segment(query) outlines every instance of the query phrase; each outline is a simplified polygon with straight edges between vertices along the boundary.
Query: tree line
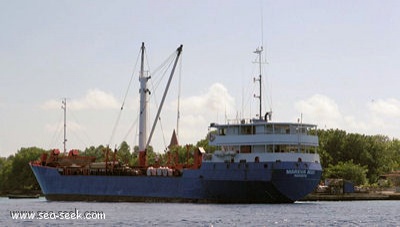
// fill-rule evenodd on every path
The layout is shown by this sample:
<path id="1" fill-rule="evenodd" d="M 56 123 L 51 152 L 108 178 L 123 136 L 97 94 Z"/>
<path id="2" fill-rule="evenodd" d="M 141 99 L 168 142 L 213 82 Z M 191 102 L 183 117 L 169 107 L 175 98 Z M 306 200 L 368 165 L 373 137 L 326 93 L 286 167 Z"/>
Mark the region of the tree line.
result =
<path id="1" fill-rule="evenodd" d="M 321 129 L 313 133 L 317 133 L 319 137 L 319 144 L 318 151 L 324 171 L 323 178 L 340 178 L 351 181 L 358 185 L 375 184 L 378 180 L 380 175 L 396 170 L 400 168 L 400 140 L 381 135 L 365 135 L 354 133 L 348 133 L 342 130 L 337 129 L 321 130 Z M 50 152 L 43 149 L 35 147 L 19 149 L 16 154 L 8 157 L 0 157 L 0 194 L 40 192 L 40 188 L 28 164 L 31 161 L 38 160 L 43 152 Z M 208 152 L 212 153 L 215 148 L 209 146 L 207 137 L 199 141 L 195 145 L 179 146 L 171 148 L 170 152 L 177 154 L 178 162 L 184 164 L 193 164 L 193 153 L 196 147 L 202 147 Z M 136 146 L 132 149 L 126 142 L 122 142 L 119 147 L 110 152 L 115 152 L 115 159 L 127 165 L 134 166 L 138 165 L 138 147 Z M 106 156 L 105 150 L 109 149 L 105 146 L 101 145 L 96 147 L 92 146 L 80 151 L 80 155 L 87 156 L 95 156 L 97 161 L 104 161 Z M 162 165 L 168 160 L 167 153 L 156 153 L 151 146 L 147 152 L 147 160 L 149 164 L 154 164 L 156 161 Z"/>
<path id="2" fill-rule="evenodd" d="M 327 130 L 318 130 L 319 142 L 318 152 L 321 158 L 321 162 L 324 169 L 323 178 L 341 178 L 352 181 L 357 185 L 368 184 L 373 184 L 377 182 L 380 175 L 394 171 L 399 169 L 400 165 L 400 140 L 394 138 L 392 139 L 387 136 L 379 135 L 366 135 L 355 133 L 347 133 L 346 131 L 337 129 L 331 129 Z"/>

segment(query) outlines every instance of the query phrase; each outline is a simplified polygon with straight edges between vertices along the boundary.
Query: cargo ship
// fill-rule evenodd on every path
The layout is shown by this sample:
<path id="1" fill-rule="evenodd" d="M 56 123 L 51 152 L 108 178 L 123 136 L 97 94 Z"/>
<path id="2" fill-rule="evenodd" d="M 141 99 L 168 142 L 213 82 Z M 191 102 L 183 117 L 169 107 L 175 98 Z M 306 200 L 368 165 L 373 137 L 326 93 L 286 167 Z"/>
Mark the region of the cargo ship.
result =
<path id="1" fill-rule="evenodd" d="M 48 154 L 43 154 L 39 160 L 30 163 L 31 168 L 37 180 L 46 199 L 50 201 L 95 201 L 118 202 L 187 202 L 210 203 L 292 203 L 304 197 L 315 189 L 320 181 L 322 169 L 317 149 L 318 145 L 317 126 L 312 124 L 306 124 L 299 121 L 294 123 L 278 122 L 271 121 L 271 112 L 262 115 L 261 98 L 261 66 L 258 80 L 260 85 L 260 112 L 256 118 L 227 120 L 223 123 L 209 123 L 208 144 L 216 148 L 214 152 L 206 151 L 199 146 L 193 153 L 193 164 L 189 165 L 168 162 L 164 165 L 155 164 L 147 165 L 146 152 L 150 143 L 155 123 L 148 137 L 147 132 L 147 98 L 149 91 L 147 84 L 150 77 L 145 75 L 143 67 L 144 43 L 141 47 L 140 94 L 139 153 L 137 166 L 128 166 L 115 160 L 115 153 L 108 149 L 106 158 L 112 153 L 114 158 L 107 158 L 102 162 L 96 162 L 94 157 L 80 156 L 78 151 L 72 150 L 66 155 L 62 155 L 59 150 L 55 149 Z M 176 51 L 176 55 L 166 91 L 174 73 L 177 62 L 182 50 L 182 45 Z M 260 65 L 262 48 L 258 48 L 255 52 L 258 56 Z"/>

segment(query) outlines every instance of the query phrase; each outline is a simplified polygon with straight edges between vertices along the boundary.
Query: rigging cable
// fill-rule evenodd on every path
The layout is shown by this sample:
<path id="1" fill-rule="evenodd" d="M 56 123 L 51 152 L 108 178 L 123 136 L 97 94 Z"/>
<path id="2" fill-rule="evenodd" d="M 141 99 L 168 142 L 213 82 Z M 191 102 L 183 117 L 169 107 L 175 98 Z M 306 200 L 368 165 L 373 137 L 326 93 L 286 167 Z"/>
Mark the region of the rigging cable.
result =
<path id="1" fill-rule="evenodd" d="M 165 76 L 166 74 L 166 70 L 169 69 L 172 64 L 172 60 L 174 59 L 174 54 L 171 54 L 160 66 L 155 69 L 150 75 L 153 75 L 155 77 L 159 71 L 164 70 L 164 72 L 159 80 L 153 84 L 153 91 L 155 91 L 158 87 L 162 80 Z M 163 68 L 168 67 L 165 69 Z M 147 54 L 146 57 L 147 59 Z M 155 84 L 157 85 L 154 85 Z"/>
<path id="2" fill-rule="evenodd" d="M 268 75 L 265 68 L 263 68 L 263 75 L 266 75 L 263 78 L 263 86 L 266 91 L 267 89 L 267 92 L 263 92 L 266 93 L 268 92 L 268 94 L 264 94 L 268 97 L 266 98 L 268 99 L 264 100 L 264 105 L 266 106 L 268 105 L 270 109 L 271 113 L 273 108 L 272 97 L 272 89 L 271 84 L 268 79 Z M 267 64 L 268 64 L 267 60 L 266 63 Z M 268 113 L 268 110 L 267 111 Z"/>
<path id="3" fill-rule="evenodd" d="M 129 136 L 133 130 L 133 129 L 137 124 L 139 120 L 139 108 L 137 111 L 136 117 L 137 116 L 135 121 L 132 123 L 127 132 L 123 138 L 123 141 L 126 141 Z M 138 127 L 136 127 L 137 131 L 136 129 L 136 134 L 134 135 L 138 135 Z M 133 137 L 136 138 L 138 141 L 138 137 L 136 136 Z M 132 147 L 133 149 L 135 145 L 135 142 Z M 137 140 L 136 143 L 137 145 Z"/>
<path id="4" fill-rule="evenodd" d="M 138 108 L 138 112 L 136 116 L 137 116 L 135 120 L 131 125 L 123 138 L 124 141 L 126 141 L 129 136 L 132 132 L 136 125 L 137 127 L 139 119 L 139 114 L 140 110 Z M 171 57 L 172 59 L 173 54 L 172 54 L 157 68 L 149 75 L 156 75 L 168 62 Z M 150 68 L 147 53 L 145 50 L 145 56 L 147 64 L 148 71 L 150 71 Z M 140 52 L 139 52 L 135 66 L 134 71 L 135 73 L 136 69 L 135 71 L 138 61 L 138 60 L 140 57 Z M 132 76 L 130 80 L 128 88 L 129 88 L 134 74 L 132 74 Z M 128 90 L 125 95 L 124 102 L 123 102 L 124 104 L 128 93 Z M 137 128 L 135 136 L 138 134 L 138 127 L 135 128 Z M 114 135 L 116 129 L 114 127 L 113 134 Z M 117 123 L 118 123 L 120 116 L 118 116 Z M 121 110 L 122 112 L 123 107 L 122 105 Z M 135 145 L 134 143 L 132 147 L 136 146 Z M 133 137 L 137 138 L 137 136 L 136 136 Z"/>
<path id="5" fill-rule="evenodd" d="M 111 144 L 115 135 L 122 113 L 127 98 L 133 79 L 140 56 L 140 50 L 132 73 L 132 74 L 126 91 L 124 97 L 121 107 L 114 126 L 110 139 L 109 144 Z M 155 75 L 164 68 L 166 67 L 162 76 L 156 84 L 151 83 L 153 88 L 153 91 L 156 90 L 160 83 L 162 79 L 166 75 L 167 71 L 171 66 L 172 64 L 172 60 L 175 54 L 175 52 L 174 52 L 155 70 L 149 75 Z M 137 117 L 128 130 L 124 138 L 125 141 L 129 135 L 132 131 L 135 125 L 137 125 L 137 124 L 139 117 Z M 149 60 L 148 62 L 147 52 L 145 52 L 145 54 L 147 65 L 149 70 L 147 71 L 150 71 Z M 161 127 L 162 129 L 161 120 L 161 119 L 159 119 Z M 164 144 L 166 144 L 165 139 L 166 138 L 162 138 L 164 139 Z M 140 111 L 139 109 L 138 112 Z M 164 132 L 163 135 L 164 136 Z"/>
<path id="6" fill-rule="evenodd" d="M 181 90 L 181 86 L 182 68 L 183 54 L 181 54 L 181 57 L 179 63 L 179 68 L 178 85 L 178 93 L 177 110 L 177 119 L 176 132 L 176 136 L 178 140 L 178 144 L 179 142 L 179 129 L 180 111 L 180 104 Z"/>
<path id="7" fill-rule="evenodd" d="M 124 108 L 125 102 L 127 98 L 132 82 L 134 76 L 136 71 L 136 69 L 140 55 L 140 50 L 136 59 L 136 62 L 133 69 L 130 80 L 129 81 L 127 89 L 125 93 L 123 101 L 119 112 L 111 134 L 110 139 L 108 144 L 110 145 L 112 142 L 115 135 L 115 133 L 121 117 L 123 108 Z"/>
<path id="8" fill-rule="evenodd" d="M 62 119 L 62 115 L 60 115 L 58 121 L 56 122 L 62 122 L 59 124 L 57 124 L 58 126 L 56 130 L 55 130 L 51 141 L 49 145 L 51 145 L 48 147 L 55 147 L 55 144 L 57 144 L 56 140 L 57 141 L 60 137 L 60 141 L 61 139 L 63 123 Z"/>
<path id="9" fill-rule="evenodd" d="M 153 90 L 154 92 L 159 85 L 162 79 L 164 78 L 172 64 L 173 64 L 173 58 L 171 58 L 175 55 L 173 53 L 171 56 L 167 58 L 167 60 L 163 63 L 162 67 L 157 68 L 159 69 L 164 68 L 163 71 L 162 75 L 158 82 L 157 83 L 155 87 L 153 83 L 151 83 Z M 157 120 L 159 121 L 162 135 L 164 146 L 165 147 L 167 147 L 166 143 L 165 134 L 163 128 L 162 122 L 160 116 Z M 157 110 L 159 107 L 156 95 L 153 95 L 155 102 Z M 169 60 L 169 64 L 167 64 L 168 62 Z"/>
<path id="10" fill-rule="evenodd" d="M 79 135 L 75 132 L 77 131 L 72 130 L 71 131 L 76 138 L 86 147 L 88 147 L 87 144 L 88 143 L 85 143 L 83 139 L 79 137 Z M 69 112 L 70 116 L 71 115 L 78 125 L 81 125 L 79 121 L 78 120 L 78 119 L 71 109 L 70 107 Z M 85 130 L 83 130 L 84 134 L 86 138 L 86 141 L 89 141 L 92 145 L 93 143 L 93 141 L 89 136 Z"/>
<path id="11" fill-rule="evenodd" d="M 252 101 L 256 92 L 257 87 L 254 82 L 254 79 L 253 82 L 249 81 L 248 82 L 247 86 L 242 89 L 245 89 L 241 92 L 243 92 L 242 97 L 242 112 L 241 114 L 243 118 L 248 115 L 248 116 L 252 116 L 252 105 L 254 102 Z M 255 73 L 256 67 L 253 67 L 250 75 L 254 75 Z M 244 113 L 244 110 L 247 110 L 251 112 L 249 113 Z M 246 94 L 247 98 L 244 97 L 244 94 Z"/>
<path id="12" fill-rule="evenodd" d="M 149 146 L 150 143 L 153 135 L 156 124 L 157 121 L 159 117 L 163 106 L 165 101 L 166 96 L 168 92 L 172 79 L 173 76 L 177 65 L 180 54 L 182 50 L 183 45 L 179 45 L 181 46 L 175 51 L 176 55 L 171 72 L 167 82 L 166 87 L 163 94 L 161 102 L 156 115 L 156 119 L 154 121 L 146 146 Z"/>

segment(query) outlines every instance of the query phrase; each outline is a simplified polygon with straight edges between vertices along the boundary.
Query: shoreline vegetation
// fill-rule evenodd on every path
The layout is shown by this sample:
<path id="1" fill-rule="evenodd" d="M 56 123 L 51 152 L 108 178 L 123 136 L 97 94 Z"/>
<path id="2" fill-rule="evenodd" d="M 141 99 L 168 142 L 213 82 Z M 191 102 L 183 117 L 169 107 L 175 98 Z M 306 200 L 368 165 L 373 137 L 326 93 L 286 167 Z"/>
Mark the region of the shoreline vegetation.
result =
<path id="1" fill-rule="evenodd" d="M 319 140 L 318 152 L 324 170 L 320 185 L 329 191 L 316 191 L 303 199 L 311 201 L 322 200 L 335 200 L 400 199 L 400 140 L 382 135 L 366 135 L 351 133 L 338 129 L 320 129 L 312 133 L 318 134 Z M 41 189 L 29 166 L 29 162 L 38 160 L 42 154 L 50 151 L 35 147 L 19 149 L 16 154 L 5 157 L 0 157 L 0 196 L 17 195 L 32 195 L 41 194 Z M 211 153 L 216 149 L 208 145 L 208 135 L 194 145 L 174 146 L 170 152 L 177 152 L 180 162 L 190 164 L 194 160 L 187 155 L 196 147 L 203 147 L 207 152 Z M 117 160 L 131 166 L 137 165 L 138 155 L 138 146 L 131 148 L 124 140 L 115 151 Z M 78 151 L 79 155 L 96 157 L 96 161 L 104 161 L 107 147 L 102 145 L 88 147 L 84 150 Z M 161 163 L 167 160 L 165 152 L 155 151 L 149 146 L 148 159 L 150 165 L 157 160 Z M 351 183 L 353 191 L 346 188 Z M 337 194 L 338 189 L 342 188 L 342 193 Z M 366 190 L 354 190 L 356 188 L 361 188 Z"/>

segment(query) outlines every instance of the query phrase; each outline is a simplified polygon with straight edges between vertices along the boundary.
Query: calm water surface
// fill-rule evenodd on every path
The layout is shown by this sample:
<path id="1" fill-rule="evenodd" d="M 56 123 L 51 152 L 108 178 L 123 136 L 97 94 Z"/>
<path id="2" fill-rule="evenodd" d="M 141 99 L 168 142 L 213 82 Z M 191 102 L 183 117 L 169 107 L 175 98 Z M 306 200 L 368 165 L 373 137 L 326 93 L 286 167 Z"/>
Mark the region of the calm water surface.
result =
<path id="1" fill-rule="evenodd" d="M 335 226 L 400 226 L 400 201 L 362 201 L 340 202 L 299 202 L 292 204 L 266 204 L 256 205 L 252 204 L 236 205 L 160 203 L 111 203 L 79 202 L 48 202 L 44 198 L 36 199 L 16 199 L 0 198 L 0 226 L 65 226 L 69 225 L 92 226 L 216 226 Z M 54 215 L 59 212 L 76 213 L 76 209 L 80 214 L 89 211 L 102 211 L 105 215 L 105 219 L 88 220 L 84 219 L 62 219 Z M 30 211 L 36 214 L 35 219 L 12 219 L 10 211 Z M 41 217 L 36 216 L 41 211 Z M 50 215 L 45 218 L 44 213 Z"/>

